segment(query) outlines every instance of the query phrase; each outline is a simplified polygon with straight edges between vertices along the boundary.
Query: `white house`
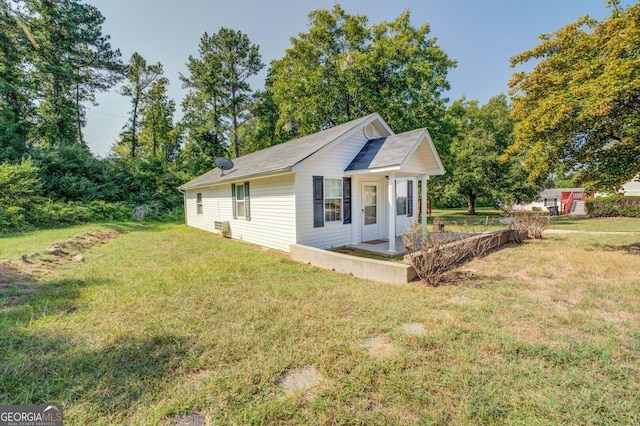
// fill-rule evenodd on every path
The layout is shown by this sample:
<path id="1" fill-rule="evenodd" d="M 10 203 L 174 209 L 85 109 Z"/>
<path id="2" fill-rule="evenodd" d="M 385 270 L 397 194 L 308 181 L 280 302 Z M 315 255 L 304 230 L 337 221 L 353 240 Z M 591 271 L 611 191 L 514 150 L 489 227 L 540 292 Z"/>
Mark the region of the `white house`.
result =
<path id="1" fill-rule="evenodd" d="M 575 213 L 576 205 L 574 201 L 578 203 L 578 214 L 584 214 L 584 201 L 587 195 L 584 188 L 553 188 L 543 190 L 539 193 L 534 201 L 526 204 L 518 204 L 511 207 L 515 210 L 529 210 L 538 209 L 544 211 L 551 210 L 551 208 L 556 207 L 556 211 L 562 214 L 566 214 Z"/>
<path id="2" fill-rule="evenodd" d="M 291 244 L 300 244 L 320 248 L 331 248 L 375 240 L 388 240 L 388 252 L 396 252 L 395 238 L 415 220 L 418 210 L 418 185 L 422 185 L 426 195 L 428 176 L 444 174 L 445 170 L 427 128 L 395 135 L 379 114 L 375 113 L 338 126 L 234 159 L 234 167 L 229 170 L 214 169 L 179 187 L 184 194 L 186 225 L 213 232 L 222 232 L 227 236 L 287 252 Z M 425 196 L 421 212 L 426 215 Z"/>
<path id="3" fill-rule="evenodd" d="M 622 187 L 622 193 L 627 196 L 640 196 L 640 177 L 636 177 L 635 179 L 628 182 Z"/>

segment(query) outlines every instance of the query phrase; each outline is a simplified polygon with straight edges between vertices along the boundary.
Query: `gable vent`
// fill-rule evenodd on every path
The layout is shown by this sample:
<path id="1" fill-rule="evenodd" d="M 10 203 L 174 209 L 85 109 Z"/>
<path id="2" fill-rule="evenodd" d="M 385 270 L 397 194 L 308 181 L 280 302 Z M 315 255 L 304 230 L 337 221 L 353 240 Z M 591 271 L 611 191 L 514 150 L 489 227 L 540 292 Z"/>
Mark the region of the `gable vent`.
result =
<path id="1" fill-rule="evenodd" d="M 372 124 L 367 124 L 363 129 L 364 134 L 367 139 L 369 140 L 373 138 L 374 136 L 374 128 Z"/>

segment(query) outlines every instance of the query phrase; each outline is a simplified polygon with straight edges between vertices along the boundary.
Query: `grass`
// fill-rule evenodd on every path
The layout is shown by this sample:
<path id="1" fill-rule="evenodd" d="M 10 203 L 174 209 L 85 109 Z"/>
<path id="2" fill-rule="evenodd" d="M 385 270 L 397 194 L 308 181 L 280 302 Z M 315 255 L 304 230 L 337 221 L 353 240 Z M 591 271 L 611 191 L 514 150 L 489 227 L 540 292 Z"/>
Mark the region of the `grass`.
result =
<path id="1" fill-rule="evenodd" d="M 492 208 L 482 207 L 476 207 L 476 215 L 467 215 L 467 208 L 439 209 L 432 209 L 432 215 L 428 215 L 427 224 L 433 225 L 433 219 L 437 217 L 445 221 L 445 229 L 455 232 L 472 230 L 479 231 L 493 231 L 505 228 L 507 226 L 500 224 L 499 220 L 504 218 L 500 211 Z"/>
<path id="2" fill-rule="evenodd" d="M 174 224 L 147 228 L 134 228 L 116 240 L 85 253 L 86 262 L 57 269 L 21 294 L 16 294 L 18 283 L 0 286 L 0 400 L 5 404 L 64 404 L 67 424 L 174 424 L 179 416 L 201 414 L 212 424 L 481 424 L 634 424 L 640 422 L 640 292 L 638 235 L 558 235 L 502 250 L 464 266 L 475 274 L 454 274 L 449 285 L 437 288 L 378 284 L 292 262 L 284 255 Z M 278 383 L 284 373 L 312 365 L 323 380 L 315 391 L 285 396 Z M 61 236 L 45 233 L 12 237 L 16 254 L 36 245 L 43 248 Z M 381 335 L 391 350 L 372 355 L 363 346 L 363 341 Z M 407 323 L 421 323 L 427 332 L 421 336 L 409 335 L 401 327 Z"/>
<path id="3" fill-rule="evenodd" d="M 120 229 L 129 230 L 155 226 L 157 224 L 126 222 L 105 222 L 101 223 L 85 224 L 74 226 L 41 230 L 24 233 L 20 233 L 0 234 L 0 259 L 10 259 L 15 258 L 23 254 L 30 254 L 46 248 L 46 245 L 72 237 L 92 230 L 97 231 L 108 229 Z"/>
<path id="4" fill-rule="evenodd" d="M 571 216 L 565 215 L 552 217 L 550 229 L 575 230 L 579 231 L 600 232 L 640 232 L 640 218 L 615 217 L 607 218 L 589 218 L 585 216 Z"/>

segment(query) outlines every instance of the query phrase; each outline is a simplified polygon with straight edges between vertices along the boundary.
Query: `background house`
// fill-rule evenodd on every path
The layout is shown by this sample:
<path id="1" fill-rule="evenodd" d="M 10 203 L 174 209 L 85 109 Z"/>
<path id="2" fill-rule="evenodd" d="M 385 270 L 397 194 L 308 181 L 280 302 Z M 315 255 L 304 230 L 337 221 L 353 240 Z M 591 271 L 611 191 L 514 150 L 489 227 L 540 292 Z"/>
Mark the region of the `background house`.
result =
<path id="1" fill-rule="evenodd" d="M 185 216 L 187 225 L 287 252 L 291 244 L 301 244 L 319 248 L 329 248 L 371 241 L 387 240 L 388 252 L 396 251 L 395 238 L 417 218 L 419 185 L 427 192 L 428 176 L 443 174 L 444 168 L 427 128 L 419 129 L 396 135 L 378 114 L 374 113 L 335 127 L 235 159 L 233 168 L 223 172 L 216 168 L 179 187 L 184 192 Z"/>
<path id="2" fill-rule="evenodd" d="M 584 201 L 588 198 L 584 188 L 553 188 L 541 191 L 533 202 L 525 204 L 519 204 L 512 207 L 515 210 L 530 210 L 555 211 L 559 214 L 586 214 Z"/>

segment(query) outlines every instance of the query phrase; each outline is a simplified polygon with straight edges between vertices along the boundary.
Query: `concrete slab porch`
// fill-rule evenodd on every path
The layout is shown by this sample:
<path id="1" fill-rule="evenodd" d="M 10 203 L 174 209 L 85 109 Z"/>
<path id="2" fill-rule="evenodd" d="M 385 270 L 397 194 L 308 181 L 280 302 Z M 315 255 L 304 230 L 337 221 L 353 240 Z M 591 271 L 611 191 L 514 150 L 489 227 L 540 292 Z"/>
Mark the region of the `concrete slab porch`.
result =
<path id="1" fill-rule="evenodd" d="M 388 249 L 389 246 L 388 239 L 377 240 L 376 243 L 367 242 L 363 242 L 356 244 L 352 244 L 348 246 L 350 247 L 374 253 L 386 256 L 392 257 L 399 256 L 407 254 L 406 253 L 403 242 L 401 237 L 396 237 L 395 243 L 396 251 L 394 252 L 389 252 Z"/>

